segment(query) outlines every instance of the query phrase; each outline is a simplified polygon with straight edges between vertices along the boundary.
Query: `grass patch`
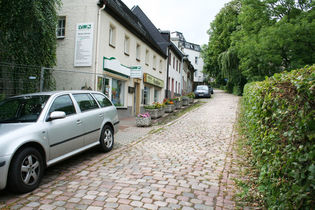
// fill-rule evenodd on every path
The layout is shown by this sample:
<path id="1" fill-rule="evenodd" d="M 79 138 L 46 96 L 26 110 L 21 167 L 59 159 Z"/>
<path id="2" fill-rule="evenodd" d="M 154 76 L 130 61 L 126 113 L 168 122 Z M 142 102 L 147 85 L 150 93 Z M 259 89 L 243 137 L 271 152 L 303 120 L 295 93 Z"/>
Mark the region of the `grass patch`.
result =
<path id="1" fill-rule="evenodd" d="M 157 122 L 157 125 L 164 125 L 176 119 L 177 119 L 187 113 L 198 108 L 207 102 L 203 102 L 199 101 L 191 105 L 186 108 L 179 110 L 179 111 L 168 114 L 167 116 Z"/>

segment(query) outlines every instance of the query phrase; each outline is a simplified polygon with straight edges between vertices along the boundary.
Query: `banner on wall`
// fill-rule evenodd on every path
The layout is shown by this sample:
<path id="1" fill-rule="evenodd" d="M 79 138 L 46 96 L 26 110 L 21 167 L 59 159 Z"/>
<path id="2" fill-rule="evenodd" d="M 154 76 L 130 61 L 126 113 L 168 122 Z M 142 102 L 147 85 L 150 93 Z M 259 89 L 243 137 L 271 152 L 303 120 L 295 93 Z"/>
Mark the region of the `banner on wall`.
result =
<path id="1" fill-rule="evenodd" d="M 75 47 L 74 66 L 92 66 L 93 43 L 93 27 L 94 29 L 93 23 L 80 23 L 76 25 L 76 30 Z"/>

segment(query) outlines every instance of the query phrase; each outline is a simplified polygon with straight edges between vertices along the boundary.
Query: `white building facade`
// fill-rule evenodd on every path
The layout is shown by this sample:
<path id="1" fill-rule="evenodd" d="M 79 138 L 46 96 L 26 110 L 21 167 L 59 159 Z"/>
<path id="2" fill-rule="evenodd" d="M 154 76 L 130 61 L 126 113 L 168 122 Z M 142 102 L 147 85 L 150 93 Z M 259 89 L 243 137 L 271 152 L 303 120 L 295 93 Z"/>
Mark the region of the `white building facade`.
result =
<path id="1" fill-rule="evenodd" d="M 203 68 L 204 64 L 203 60 L 201 56 L 201 49 L 200 45 L 191 43 L 186 41 L 182 33 L 178 32 L 173 32 L 171 35 L 171 39 L 178 48 L 182 50 L 185 55 L 187 55 L 189 60 L 194 67 L 195 71 L 194 76 L 194 81 L 195 85 L 200 84 L 204 82 L 205 77 L 203 73 Z"/>
<path id="2" fill-rule="evenodd" d="M 81 1 L 79 5 L 76 1 L 63 0 L 63 5 L 59 13 L 60 18 L 57 33 L 57 64 L 55 74 L 57 89 L 79 89 L 86 88 L 104 92 L 112 101 L 116 106 L 121 117 L 133 116 L 139 113 L 144 105 L 148 105 L 154 102 L 160 102 L 165 98 L 167 55 L 161 51 L 157 44 L 152 41 L 145 30 L 134 15 L 130 11 L 120 0 L 110 0 L 104 1 L 89 0 Z M 72 73 L 66 73 L 57 70 L 65 70 Z"/>

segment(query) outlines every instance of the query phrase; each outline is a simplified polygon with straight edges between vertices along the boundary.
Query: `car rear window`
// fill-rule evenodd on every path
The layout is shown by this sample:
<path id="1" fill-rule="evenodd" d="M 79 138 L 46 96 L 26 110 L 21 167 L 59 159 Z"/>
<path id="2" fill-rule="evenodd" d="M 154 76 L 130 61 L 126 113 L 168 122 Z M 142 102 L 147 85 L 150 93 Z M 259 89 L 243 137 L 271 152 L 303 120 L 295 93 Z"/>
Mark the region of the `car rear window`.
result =
<path id="1" fill-rule="evenodd" d="M 84 94 L 73 94 L 73 95 L 79 106 L 82 112 L 94 109 L 99 108 L 96 101 L 95 101 L 91 95 L 87 93 L 88 94 L 82 93 Z"/>
<path id="2" fill-rule="evenodd" d="M 100 105 L 101 107 L 105 107 L 112 106 L 112 104 L 108 98 L 103 95 L 99 94 L 93 94 L 93 95 Z"/>

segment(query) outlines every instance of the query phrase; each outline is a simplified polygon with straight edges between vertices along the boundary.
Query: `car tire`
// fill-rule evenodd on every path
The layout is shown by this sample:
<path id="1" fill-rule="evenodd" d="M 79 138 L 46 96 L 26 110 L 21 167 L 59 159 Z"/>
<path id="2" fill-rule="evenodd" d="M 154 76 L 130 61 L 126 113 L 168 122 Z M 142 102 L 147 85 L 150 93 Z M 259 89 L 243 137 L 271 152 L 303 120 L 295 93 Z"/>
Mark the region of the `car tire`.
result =
<path id="1" fill-rule="evenodd" d="M 105 125 L 102 130 L 101 136 L 100 138 L 100 142 L 101 148 L 103 152 L 108 152 L 112 150 L 114 143 L 114 135 L 113 130 L 109 125 Z"/>
<path id="2" fill-rule="evenodd" d="M 42 177 L 44 173 L 44 167 L 43 158 L 39 151 L 32 147 L 27 147 L 22 150 L 17 152 L 13 158 L 10 165 L 8 177 L 8 181 L 7 186 L 9 191 L 17 193 L 24 193 L 32 191 L 38 187 Z"/>

